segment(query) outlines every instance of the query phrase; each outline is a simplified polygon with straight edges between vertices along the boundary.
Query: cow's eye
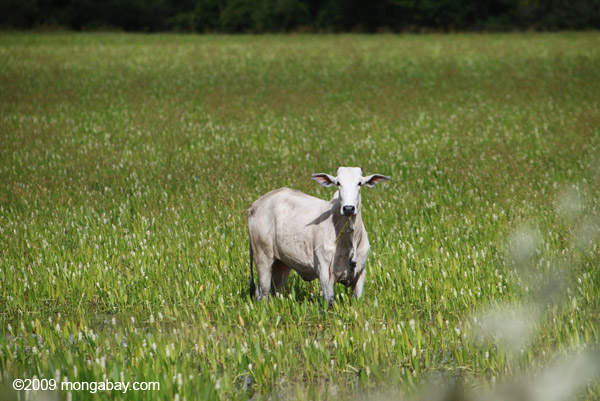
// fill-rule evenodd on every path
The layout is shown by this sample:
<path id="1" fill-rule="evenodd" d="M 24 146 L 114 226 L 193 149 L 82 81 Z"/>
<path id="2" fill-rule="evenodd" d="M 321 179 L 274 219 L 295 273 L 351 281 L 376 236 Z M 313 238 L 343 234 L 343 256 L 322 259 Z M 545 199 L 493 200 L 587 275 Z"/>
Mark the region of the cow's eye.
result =
<path id="1" fill-rule="evenodd" d="M 357 182 L 359 183 L 356 185 L 361 186 L 361 182 Z"/>

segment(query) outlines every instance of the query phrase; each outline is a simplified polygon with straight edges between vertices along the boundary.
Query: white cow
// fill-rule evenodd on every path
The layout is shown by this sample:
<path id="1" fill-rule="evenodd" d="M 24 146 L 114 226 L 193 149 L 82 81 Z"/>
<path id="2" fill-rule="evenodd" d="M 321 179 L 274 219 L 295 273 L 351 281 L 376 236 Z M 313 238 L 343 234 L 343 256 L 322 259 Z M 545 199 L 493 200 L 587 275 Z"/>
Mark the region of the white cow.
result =
<path id="1" fill-rule="evenodd" d="M 248 211 L 248 222 L 250 241 L 250 266 L 251 282 L 250 291 L 259 299 L 267 298 L 272 288 L 279 290 L 285 286 L 291 269 L 295 270 L 305 281 L 311 281 L 316 278 L 320 279 L 324 298 L 331 307 L 334 299 L 334 284 L 339 282 L 347 286 L 352 286 L 356 298 L 361 298 L 365 277 L 365 265 L 370 247 L 366 231 L 362 221 L 360 187 L 365 185 L 371 187 L 380 181 L 390 179 L 378 174 L 362 177 L 362 168 L 340 167 L 337 172 L 337 178 L 327 174 L 313 174 L 312 179 L 322 185 L 328 187 L 336 184 L 339 188 L 331 201 L 326 201 L 289 188 L 283 188 L 267 193 L 252 204 Z M 255 289 L 252 266 L 253 258 L 257 263 L 258 285 Z"/>

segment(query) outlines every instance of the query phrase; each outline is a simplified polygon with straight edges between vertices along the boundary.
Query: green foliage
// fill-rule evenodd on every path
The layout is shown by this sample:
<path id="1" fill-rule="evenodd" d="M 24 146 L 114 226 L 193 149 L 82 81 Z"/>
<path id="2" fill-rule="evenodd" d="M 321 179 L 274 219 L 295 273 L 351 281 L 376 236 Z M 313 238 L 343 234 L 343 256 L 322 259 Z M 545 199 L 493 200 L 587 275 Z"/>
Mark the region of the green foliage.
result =
<path id="1" fill-rule="evenodd" d="M 530 0 L 492 0 L 488 1 L 466 0 L 378 0 L 370 1 L 346 0 L 189 0 L 182 1 L 166 0 L 52 0 L 1 0 L 0 5 L 0 26 L 16 28 L 31 28 L 49 26 L 60 26 L 78 30 L 111 29 L 121 29 L 129 31 L 160 31 L 171 30 L 193 32 L 238 32 L 345 31 L 375 32 L 379 30 L 400 31 L 421 29 L 430 30 L 496 30 L 535 29 L 544 30 L 567 29 L 600 29 L 600 6 L 597 0 L 579 0 L 568 2 L 561 0 L 544 1 Z"/>
<path id="2" fill-rule="evenodd" d="M 159 381 L 160 391 L 119 394 L 72 392 L 72 399 L 291 399 L 318 399 L 407 394 L 438 378 L 462 376 L 465 388 L 494 388 L 517 374 L 544 370 L 559 355 L 599 345 L 598 171 L 600 148 L 600 47 L 597 33 L 480 35 L 195 36 L 194 35 L 62 34 L 3 34 L 0 43 L 0 381 L 8 388 L 12 378 L 39 377 L 87 381 Z M 372 246 L 364 297 L 351 303 L 349 290 L 338 285 L 335 308 L 323 311 L 318 282 L 305 283 L 294 272 L 286 292 L 262 304 L 249 299 L 247 208 L 260 195 L 285 185 L 327 199 L 332 191 L 312 183 L 311 172 L 334 172 L 338 165 L 355 165 L 393 177 L 388 183 L 363 190 L 363 213 Z M 493 338 L 477 342 L 478 321 L 471 319 L 506 304 L 531 308 L 530 332 L 512 349 Z M 583 399 L 598 399 L 600 389 L 592 384 L 582 394 Z M 55 396 L 70 400 L 66 391 Z M 5 390 L 2 397 L 18 396 Z"/>

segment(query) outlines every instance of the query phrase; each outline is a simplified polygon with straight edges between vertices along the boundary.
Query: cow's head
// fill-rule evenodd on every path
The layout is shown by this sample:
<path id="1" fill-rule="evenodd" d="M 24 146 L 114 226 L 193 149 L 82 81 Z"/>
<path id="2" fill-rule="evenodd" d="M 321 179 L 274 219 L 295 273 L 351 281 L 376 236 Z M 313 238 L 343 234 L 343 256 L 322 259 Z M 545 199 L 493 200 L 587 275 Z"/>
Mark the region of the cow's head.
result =
<path id="1" fill-rule="evenodd" d="M 359 211 L 361 203 L 360 190 L 361 185 L 371 187 L 377 183 L 384 180 L 389 180 L 389 177 L 379 174 L 375 174 L 364 177 L 362 175 L 362 169 L 358 167 L 340 167 L 337 171 L 337 178 L 324 173 L 313 174 L 312 179 L 318 183 L 326 187 L 334 185 L 339 186 L 340 210 L 341 213 L 347 216 L 356 215 Z"/>

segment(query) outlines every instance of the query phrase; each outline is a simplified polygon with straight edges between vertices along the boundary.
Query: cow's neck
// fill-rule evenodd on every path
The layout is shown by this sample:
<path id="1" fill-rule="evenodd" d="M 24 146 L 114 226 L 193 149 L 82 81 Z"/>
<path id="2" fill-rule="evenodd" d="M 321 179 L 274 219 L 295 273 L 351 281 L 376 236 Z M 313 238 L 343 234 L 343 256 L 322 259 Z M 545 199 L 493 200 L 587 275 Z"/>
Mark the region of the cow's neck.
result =
<path id="1" fill-rule="evenodd" d="M 350 250 L 355 256 L 356 254 L 358 245 L 360 241 L 363 228 L 362 215 L 359 207 L 358 213 L 349 217 L 343 215 L 339 210 L 339 204 L 333 204 L 333 221 L 335 228 L 336 237 L 339 237 L 339 242 L 348 243 Z"/>
<path id="2" fill-rule="evenodd" d="M 356 253 L 356 248 L 360 239 L 361 234 L 363 225 L 361 212 L 359 207 L 358 213 L 355 215 L 350 217 L 350 223 L 349 223 L 346 235 L 348 235 L 351 237 L 352 247 Z"/>
<path id="3" fill-rule="evenodd" d="M 350 243 L 350 247 L 356 256 L 357 247 L 360 241 L 363 227 L 362 216 L 359 198 L 358 214 L 348 217 L 343 215 L 340 210 L 340 206 L 339 191 L 335 193 L 331 202 L 332 210 L 333 222 L 335 229 L 336 237 L 341 234 L 340 241 L 341 243 L 343 236 Z M 344 228 L 346 225 L 345 232 L 341 233 Z M 347 219 L 350 219 L 349 223 Z"/>

